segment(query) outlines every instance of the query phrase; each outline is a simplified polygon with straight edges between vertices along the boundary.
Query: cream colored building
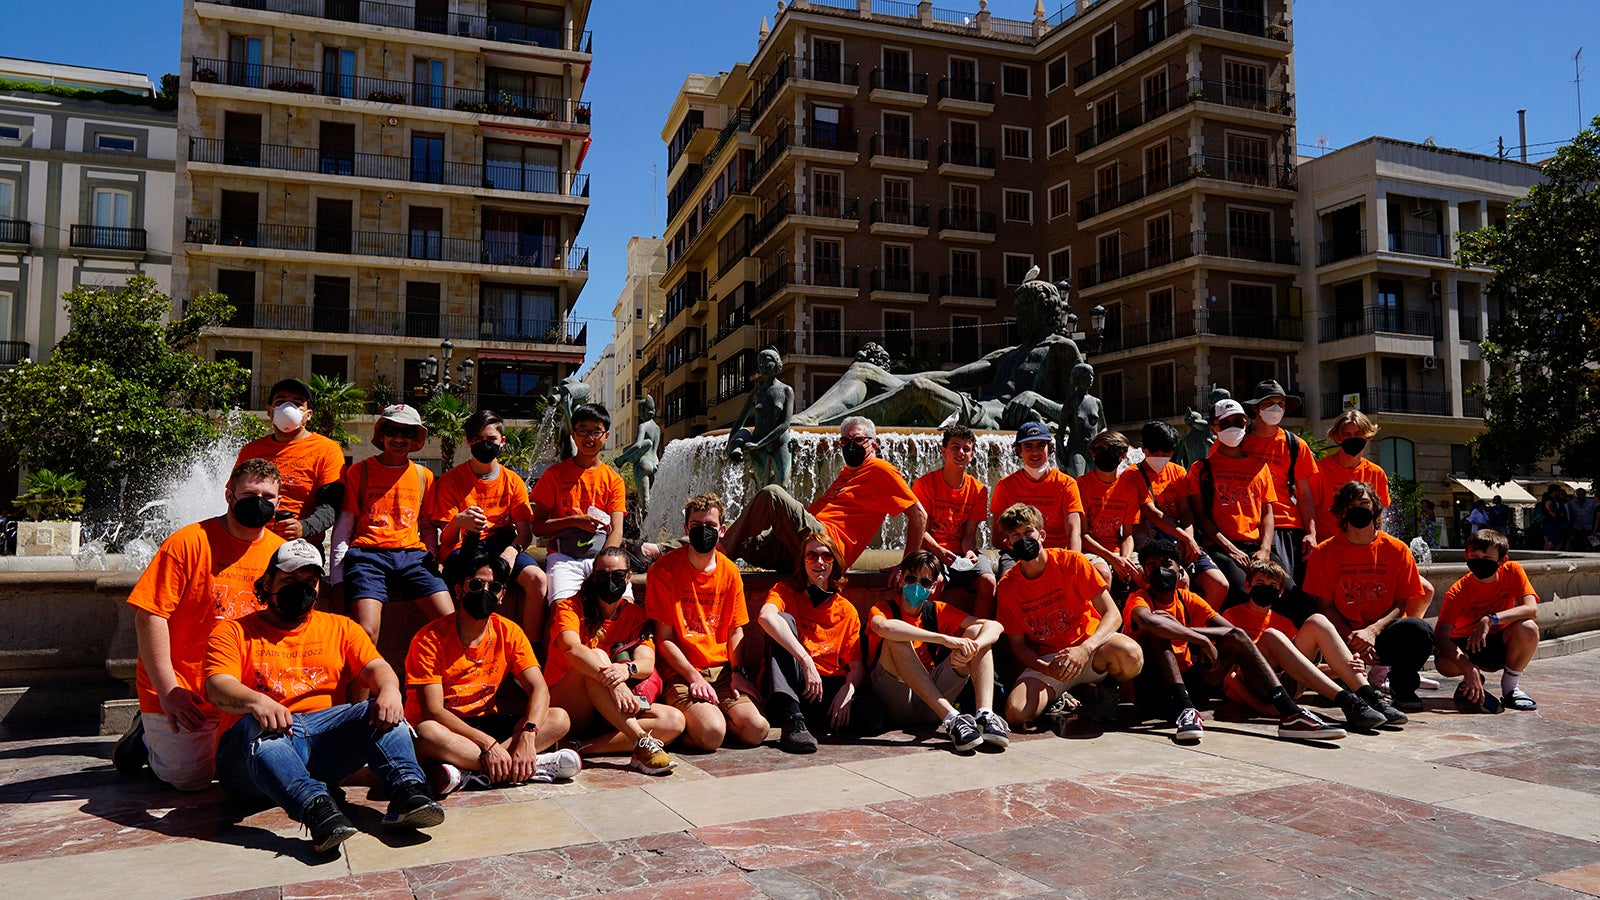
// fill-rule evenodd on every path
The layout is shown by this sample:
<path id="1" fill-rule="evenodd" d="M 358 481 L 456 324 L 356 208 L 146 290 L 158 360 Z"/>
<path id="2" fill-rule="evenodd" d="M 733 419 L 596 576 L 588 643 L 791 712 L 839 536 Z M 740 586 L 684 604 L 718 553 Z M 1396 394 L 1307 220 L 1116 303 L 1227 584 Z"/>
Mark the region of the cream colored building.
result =
<path id="1" fill-rule="evenodd" d="M 612 343 L 612 391 L 607 402 L 613 419 L 613 446 L 626 446 L 635 439 L 638 425 L 639 373 L 644 361 L 644 350 L 651 322 L 659 318 L 665 307 L 665 294 L 660 279 L 666 268 L 666 243 L 660 238 L 634 236 L 628 243 L 626 283 L 613 310 L 614 328 Z"/>

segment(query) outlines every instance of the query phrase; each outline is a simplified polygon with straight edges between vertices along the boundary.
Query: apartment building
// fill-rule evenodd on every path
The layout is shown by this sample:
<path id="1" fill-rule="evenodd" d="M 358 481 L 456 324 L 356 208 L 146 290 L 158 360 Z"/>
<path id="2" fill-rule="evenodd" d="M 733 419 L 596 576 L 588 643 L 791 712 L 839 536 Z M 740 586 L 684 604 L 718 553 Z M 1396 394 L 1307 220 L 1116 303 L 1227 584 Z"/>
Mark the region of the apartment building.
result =
<path id="1" fill-rule="evenodd" d="M 626 279 L 613 310 L 614 329 L 612 338 L 613 354 L 612 393 L 608 404 L 613 422 L 612 430 L 614 446 L 625 446 L 633 441 L 638 427 L 637 402 L 641 397 L 639 373 L 644 361 L 644 352 L 651 322 L 660 317 L 665 309 L 665 298 L 660 279 L 666 268 L 666 244 L 661 238 L 636 236 L 628 241 Z"/>
<path id="2" fill-rule="evenodd" d="M 588 402 L 600 404 L 609 409 L 615 409 L 617 405 L 617 384 L 615 380 L 616 369 L 614 344 L 608 343 L 601 351 L 594 363 L 584 370 L 581 379 L 589 387 Z M 618 426 L 626 423 L 619 422 L 613 412 L 612 430 L 603 449 L 611 450 L 625 443 L 622 432 Z"/>
<path id="3" fill-rule="evenodd" d="M 177 112 L 159 108 L 150 79 L 140 74 L 0 57 L 0 79 L 41 85 L 38 91 L 23 89 L 0 92 L 0 366 L 46 356 L 70 327 L 61 295 L 80 285 L 121 286 L 135 272 L 153 277 L 163 291 L 170 289 L 172 257 L 171 226 L 177 126 Z M 118 103 L 69 96 L 49 88 L 124 94 Z"/>
<path id="4" fill-rule="evenodd" d="M 418 0 L 406 4 L 346 0 L 184 0 L 176 229 L 182 243 L 172 274 L 177 302 L 207 289 L 227 293 L 238 309 L 230 322 L 205 337 L 204 351 L 251 368 L 253 405 L 279 377 L 315 374 L 342 377 L 368 389 L 387 384 L 399 398 L 421 396 L 425 360 L 450 342 L 460 377 L 472 375 L 478 403 L 514 418 L 528 415 L 540 396 L 582 365 L 587 334 L 570 312 L 587 279 L 588 258 L 578 236 L 588 206 L 589 180 L 581 169 L 590 134 L 590 106 L 581 97 L 591 61 L 587 0 L 544 3 L 509 0 Z"/>

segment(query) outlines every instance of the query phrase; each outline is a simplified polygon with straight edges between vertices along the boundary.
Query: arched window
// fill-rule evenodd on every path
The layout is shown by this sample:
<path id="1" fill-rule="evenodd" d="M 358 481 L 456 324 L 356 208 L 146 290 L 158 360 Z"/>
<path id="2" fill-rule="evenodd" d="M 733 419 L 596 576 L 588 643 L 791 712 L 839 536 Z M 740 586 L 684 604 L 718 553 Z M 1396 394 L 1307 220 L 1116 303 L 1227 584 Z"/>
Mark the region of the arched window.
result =
<path id="1" fill-rule="evenodd" d="M 1414 443 L 1409 439 L 1398 437 L 1390 437 L 1379 440 L 1379 463 L 1390 479 L 1416 480 Z"/>

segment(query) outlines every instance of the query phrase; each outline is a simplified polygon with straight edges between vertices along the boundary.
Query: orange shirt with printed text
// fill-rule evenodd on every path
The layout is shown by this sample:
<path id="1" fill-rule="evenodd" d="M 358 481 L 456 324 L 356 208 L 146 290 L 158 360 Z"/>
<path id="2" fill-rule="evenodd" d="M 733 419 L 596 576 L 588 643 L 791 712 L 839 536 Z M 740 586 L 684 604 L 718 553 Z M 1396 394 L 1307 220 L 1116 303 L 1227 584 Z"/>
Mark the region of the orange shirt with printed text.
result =
<path id="1" fill-rule="evenodd" d="M 1310 478 L 1319 468 L 1313 453 L 1303 439 L 1279 427 L 1274 434 L 1264 437 L 1248 432 L 1241 446 L 1249 457 L 1264 461 L 1269 471 L 1276 497 L 1273 502 L 1275 528 L 1304 529 L 1306 520 L 1295 502 L 1296 485 L 1288 483 L 1289 455 L 1289 441 L 1297 442 L 1299 449 L 1295 462 L 1294 481 Z M 1213 446 L 1212 457 L 1218 456 L 1217 444 Z"/>
<path id="2" fill-rule="evenodd" d="M 1214 453 L 1203 462 L 1189 467 L 1187 492 L 1204 509 L 1204 498 L 1201 483 L 1201 472 L 1211 472 L 1213 487 L 1210 515 L 1219 532 L 1231 541 L 1255 544 L 1260 542 L 1262 518 L 1269 503 L 1275 505 L 1278 498 L 1267 466 L 1258 458 L 1248 456 L 1238 459 Z"/>
<path id="3" fill-rule="evenodd" d="M 493 712 L 494 699 L 505 677 L 540 665 L 528 638 L 516 623 L 498 614 L 492 615 L 477 646 L 468 648 L 461 639 L 456 622 L 466 613 L 458 612 L 432 620 L 417 632 L 410 645 L 405 662 L 405 671 L 407 686 L 406 717 L 413 725 L 425 720 L 418 685 L 441 684 L 445 709 L 462 718 L 472 718 Z"/>
<path id="4" fill-rule="evenodd" d="M 1020 562 L 1002 577 L 997 588 L 997 618 L 1007 635 L 1024 635 L 1037 654 L 1043 656 L 1078 645 L 1092 635 L 1100 623 L 1101 616 L 1091 601 L 1108 587 L 1082 553 L 1061 549 L 1044 550 L 1046 568 L 1038 578 L 1028 579 Z"/>
<path id="5" fill-rule="evenodd" d="M 1187 471 L 1184 466 L 1169 461 L 1159 472 L 1152 473 L 1145 470 L 1142 463 L 1126 468 L 1118 477 L 1118 488 L 1128 491 L 1132 498 L 1137 522 L 1147 525 L 1142 510 L 1145 500 L 1154 500 L 1156 506 L 1169 517 L 1182 521 L 1186 518 L 1181 511 L 1181 502 L 1188 491 Z"/>
<path id="6" fill-rule="evenodd" d="M 673 629 L 675 641 L 693 668 L 702 670 L 729 663 L 729 643 L 734 629 L 747 625 L 749 620 L 742 578 L 737 565 L 720 552 L 715 552 L 715 565 L 711 572 L 698 571 L 689 561 L 689 547 L 681 547 L 662 556 L 650 567 L 647 577 L 645 612 L 649 619 Z"/>
<path id="7" fill-rule="evenodd" d="M 1140 516 L 1140 506 L 1143 484 L 1138 492 L 1119 477 L 1108 483 L 1102 481 L 1091 472 L 1077 478 L 1076 482 L 1084 511 L 1084 531 L 1109 549 L 1120 552 L 1123 535 L 1129 533 Z"/>
<path id="8" fill-rule="evenodd" d="M 1259 610 L 1251 603 L 1239 603 L 1222 611 L 1223 617 L 1246 633 L 1257 644 L 1268 629 L 1275 629 L 1291 639 L 1297 635 L 1298 629 L 1290 619 L 1271 609 Z"/>
<path id="9" fill-rule="evenodd" d="M 991 512 L 997 517 L 1014 504 L 1024 503 L 1039 509 L 1044 518 L 1045 548 L 1067 548 L 1069 544 L 1067 532 L 1067 517 L 1073 513 L 1084 514 L 1084 507 L 1076 481 L 1056 468 L 1049 468 L 1041 479 L 1035 481 L 1021 468 L 1002 479 L 996 484 L 992 493 Z"/>
<path id="10" fill-rule="evenodd" d="M 248 443 L 240 450 L 234 466 L 250 459 L 261 458 L 271 461 L 279 470 L 282 477 L 278 511 L 293 513 L 297 518 L 311 511 L 311 505 L 317 489 L 340 481 L 345 462 L 343 450 L 335 440 L 309 430 L 304 437 L 291 441 L 279 441 L 269 434 Z"/>
<path id="11" fill-rule="evenodd" d="M 829 601 L 818 605 L 812 603 L 807 592 L 797 591 L 786 582 L 778 582 L 769 592 L 765 602 L 774 606 L 780 612 L 788 612 L 794 617 L 801 643 L 814 662 L 820 676 L 844 676 L 850 664 L 862 660 L 860 616 L 854 605 L 841 593 L 835 593 Z"/>
<path id="12" fill-rule="evenodd" d="M 580 466 L 573 457 L 549 467 L 538 479 L 530 493 L 531 500 L 548 510 L 551 518 L 563 518 L 584 514 L 591 506 L 609 513 L 626 512 L 626 489 L 620 475 L 608 465 L 601 463 L 586 469 Z"/>
<path id="13" fill-rule="evenodd" d="M 206 651 L 204 669 L 206 678 L 221 674 L 232 675 L 246 687 L 264 694 L 294 713 L 315 712 L 345 702 L 345 685 L 380 655 L 360 624 L 344 616 L 314 611 L 293 630 L 277 629 L 260 612 L 219 625 L 211 635 Z M 241 717 L 225 716 L 221 728 L 224 732 Z"/>
<path id="14" fill-rule="evenodd" d="M 591 633 L 583 624 L 582 597 L 575 595 L 559 600 L 551 609 L 552 620 L 548 630 L 549 635 L 550 657 L 544 673 L 548 684 L 554 687 L 573 667 L 569 656 L 558 640 L 562 632 L 571 631 L 577 635 L 581 645 L 593 649 L 604 649 L 609 657 L 612 647 L 619 644 L 648 646 L 653 648 L 654 625 L 642 605 L 626 600 L 622 601 L 615 619 L 603 621 L 597 630 Z"/>
<path id="15" fill-rule="evenodd" d="M 1353 543 L 1340 534 L 1320 542 L 1307 564 L 1304 592 L 1314 597 L 1330 600 L 1352 628 L 1363 628 L 1387 614 L 1397 601 L 1409 601 L 1423 596 L 1425 590 L 1415 561 L 1407 545 L 1386 533 L 1378 532 L 1372 544 L 1360 545 Z"/>
<path id="16" fill-rule="evenodd" d="M 1181 624 L 1192 629 L 1207 627 L 1217 613 L 1202 597 L 1186 590 L 1179 589 L 1174 591 L 1171 601 L 1168 605 L 1162 605 L 1146 590 L 1137 591 L 1129 597 L 1123 611 L 1123 633 L 1137 640 L 1143 630 L 1135 621 L 1135 610 L 1140 608 L 1169 614 Z M 1193 663 L 1191 647 L 1187 641 L 1174 639 L 1169 643 L 1181 669 L 1189 669 Z"/>
<path id="17" fill-rule="evenodd" d="M 848 569 L 878 533 L 888 515 L 900 513 L 919 502 L 896 467 L 881 458 L 872 458 L 855 467 L 843 469 L 826 491 L 809 506 L 808 510 L 829 533 L 841 554 L 840 563 Z"/>
<path id="18" fill-rule="evenodd" d="M 355 515 L 355 525 L 349 546 L 382 549 L 424 549 L 419 527 L 426 498 L 434 481 L 432 472 L 417 463 L 408 461 L 406 467 L 388 467 L 373 457 L 351 465 L 344 476 L 345 495 L 341 511 Z"/>
<path id="19" fill-rule="evenodd" d="M 961 487 L 951 488 L 946 481 L 942 469 L 937 469 L 918 478 L 912 486 L 912 492 L 928 514 L 927 533 L 942 547 L 958 554 L 962 552 L 965 527 L 968 522 L 984 522 L 986 514 L 989 489 L 970 473 L 964 473 Z"/>
<path id="20" fill-rule="evenodd" d="M 1387 475 L 1381 467 L 1364 458 L 1360 458 L 1356 467 L 1347 469 L 1331 458 L 1322 461 L 1310 484 L 1318 538 L 1325 539 L 1338 535 L 1340 531 L 1338 520 L 1332 514 L 1333 498 L 1338 489 L 1349 481 L 1359 481 L 1371 484 L 1383 506 L 1388 507 L 1390 503 Z"/>
<path id="21" fill-rule="evenodd" d="M 425 516 L 428 522 L 440 523 L 441 529 L 460 512 L 476 504 L 488 519 L 488 526 L 479 534 L 480 538 L 496 532 L 515 527 L 517 523 L 532 522 L 533 516 L 528 490 L 520 475 L 505 466 L 499 466 L 497 478 L 485 481 L 472 471 L 469 463 L 461 463 L 438 479 L 429 495 Z M 459 534 L 448 546 L 441 541 L 439 555 L 444 558 L 461 545 Z"/>
<path id="22" fill-rule="evenodd" d="M 1520 564 L 1514 561 L 1506 560 L 1498 570 L 1494 581 L 1485 584 L 1469 573 L 1456 582 L 1446 593 L 1441 603 L 1436 626 L 1438 630 L 1450 629 L 1449 633 L 1451 638 L 1465 638 L 1471 635 L 1483 617 L 1508 611 L 1520 605 L 1524 597 L 1531 595 L 1537 599 L 1538 595 Z M 1491 628 L 1492 633 L 1507 628 L 1510 623 L 1502 623 Z"/>

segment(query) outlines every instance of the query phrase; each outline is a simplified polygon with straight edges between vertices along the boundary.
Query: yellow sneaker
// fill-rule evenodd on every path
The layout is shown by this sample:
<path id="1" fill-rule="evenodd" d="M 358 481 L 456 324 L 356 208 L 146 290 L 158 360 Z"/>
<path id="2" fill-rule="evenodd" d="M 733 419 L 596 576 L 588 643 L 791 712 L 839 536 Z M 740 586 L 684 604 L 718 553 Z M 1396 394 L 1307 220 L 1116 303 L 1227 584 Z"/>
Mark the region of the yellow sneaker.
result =
<path id="1" fill-rule="evenodd" d="M 632 757 L 632 767 L 645 774 L 656 775 L 668 773 L 676 766 L 676 762 L 664 749 L 664 744 L 647 732 L 636 744 Z"/>

